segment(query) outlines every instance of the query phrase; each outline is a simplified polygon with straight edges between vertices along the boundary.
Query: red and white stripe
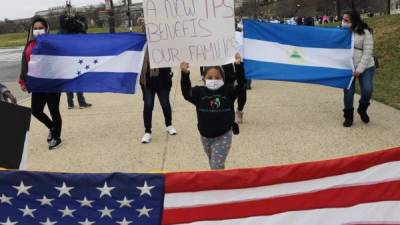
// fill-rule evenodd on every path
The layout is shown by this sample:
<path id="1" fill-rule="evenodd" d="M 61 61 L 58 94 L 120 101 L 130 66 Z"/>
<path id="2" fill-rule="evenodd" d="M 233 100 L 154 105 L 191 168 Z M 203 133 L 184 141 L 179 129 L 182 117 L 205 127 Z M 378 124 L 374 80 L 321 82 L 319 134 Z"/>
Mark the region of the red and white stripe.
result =
<path id="1" fill-rule="evenodd" d="M 400 148 L 339 159 L 283 166 L 279 166 L 256 169 L 248 169 L 221 171 L 174 173 L 166 174 L 166 194 L 164 204 L 163 224 L 224 225 L 345 225 L 381 224 L 400 225 Z"/>

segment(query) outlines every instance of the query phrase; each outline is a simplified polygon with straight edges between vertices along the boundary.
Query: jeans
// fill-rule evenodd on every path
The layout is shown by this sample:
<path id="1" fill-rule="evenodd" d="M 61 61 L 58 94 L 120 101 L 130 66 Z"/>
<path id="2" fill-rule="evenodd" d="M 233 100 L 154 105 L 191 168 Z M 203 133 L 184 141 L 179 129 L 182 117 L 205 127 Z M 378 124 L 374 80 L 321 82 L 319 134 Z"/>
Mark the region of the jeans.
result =
<path id="1" fill-rule="evenodd" d="M 62 120 L 61 115 L 59 109 L 60 99 L 61 93 L 32 93 L 31 107 L 33 116 L 35 117 L 47 127 L 48 129 L 53 131 L 53 136 L 56 138 L 60 138 L 61 134 L 62 124 Z M 52 118 L 52 121 L 44 112 L 44 108 L 47 103 L 47 105 L 49 110 Z"/>
<path id="2" fill-rule="evenodd" d="M 154 102 L 156 93 L 158 96 L 159 101 L 163 111 L 165 122 L 166 127 L 173 125 L 172 124 L 172 113 L 170 101 L 169 97 L 170 91 L 170 89 L 163 89 L 155 90 L 148 88 L 142 87 L 144 106 L 143 117 L 144 121 L 145 131 L 147 133 L 151 133 L 152 131 L 152 114 L 154 107 Z"/>
<path id="3" fill-rule="evenodd" d="M 86 103 L 83 93 L 79 92 L 77 93 L 77 97 L 79 105 L 80 106 L 85 106 L 86 104 Z M 68 105 L 69 106 L 74 106 L 74 100 L 73 102 L 74 97 L 74 93 L 67 93 Z"/>
<path id="4" fill-rule="evenodd" d="M 364 72 L 358 79 L 360 83 L 361 95 L 360 104 L 366 105 L 370 104 L 371 96 L 372 98 L 373 88 L 373 78 L 375 71 L 375 67 L 371 67 L 364 71 Z M 356 78 L 355 78 L 349 90 L 345 89 L 344 90 L 344 102 L 345 108 L 346 110 L 355 108 L 354 107 L 354 99 Z"/>

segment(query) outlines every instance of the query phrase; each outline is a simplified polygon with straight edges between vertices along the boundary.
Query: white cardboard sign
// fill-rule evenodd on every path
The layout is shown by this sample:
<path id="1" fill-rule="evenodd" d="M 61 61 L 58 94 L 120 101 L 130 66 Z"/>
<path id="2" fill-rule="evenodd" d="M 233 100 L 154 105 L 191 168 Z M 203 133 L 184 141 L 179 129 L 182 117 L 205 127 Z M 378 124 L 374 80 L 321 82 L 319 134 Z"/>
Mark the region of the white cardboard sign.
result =
<path id="1" fill-rule="evenodd" d="M 151 68 L 156 68 L 177 66 L 183 61 L 189 62 L 191 65 L 204 66 L 208 66 L 221 65 L 234 62 L 234 56 L 236 51 L 234 19 L 234 0 L 144 0 L 143 4 Z"/>

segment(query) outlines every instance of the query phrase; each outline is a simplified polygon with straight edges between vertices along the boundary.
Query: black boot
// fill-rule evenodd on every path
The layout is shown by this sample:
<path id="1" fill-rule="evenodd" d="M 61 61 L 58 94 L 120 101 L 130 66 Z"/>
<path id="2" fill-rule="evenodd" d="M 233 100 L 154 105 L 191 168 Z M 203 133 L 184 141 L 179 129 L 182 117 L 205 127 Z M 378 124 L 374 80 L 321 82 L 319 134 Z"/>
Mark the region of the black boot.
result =
<path id="1" fill-rule="evenodd" d="M 352 109 L 347 109 L 343 110 L 344 114 L 345 121 L 343 122 L 343 126 L 346 127 L 351 127 L 353 123 L 354 113 L 354 108 L 350 108 Z"/>
<path id="2" fill-rule="evenodd" d="M 363 104 L 361 102 L 357 111 L 360 116 L 362 121 L 365 123 L 369 123 L 370 121 L 370 119 L 367 113 L 367 110 L 370 104 L 369 103 L 367 104 Z"/>

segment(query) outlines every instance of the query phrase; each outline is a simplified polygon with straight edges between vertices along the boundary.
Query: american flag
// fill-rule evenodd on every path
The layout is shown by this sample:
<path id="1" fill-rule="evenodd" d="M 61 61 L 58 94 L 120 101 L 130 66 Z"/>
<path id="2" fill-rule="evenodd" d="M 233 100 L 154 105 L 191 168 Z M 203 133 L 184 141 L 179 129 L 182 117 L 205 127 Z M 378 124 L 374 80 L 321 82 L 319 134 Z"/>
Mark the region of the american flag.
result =
<path id="1" fill-rule="evenodd" d="M 283 166 L 279 166 L 256 169 L 245 169 L 215 172 L 181 173 L 168 174 L 166 178 L 163 225 L 180 224 L 203 225 L 367 225 L 400 225 L 400 148 L 388 150 L 339 159 Z"/>
<path id="2" fill-rule="evenodd" d="M 179 224 L 202 225 L 400 225 L 400 148 L 393 149 L 345 158 L 300 164 L 252 169 L 243 169 L 223 171 L 193 172 L 158 174 L 74 174 L 38 173 L 11 171 L 0 172 L 0 225 L 13 225 L 17 224 L 40 225 L 76 224 L 81 225 L 113 224 L 126 225 L 168 225 Z"/>
<path id="3" fill-rule="evenodd" d="M 155 174 L 150 175 L 134 174 L 72 174 L 23 172 L 13 171 L 2 171 L 0 175 L 0 225 L 74 225 L 109 225 L 113 224 L 120 225 L 149 225 L 160 224 L 163 206 L 164 190 L 164 176 Z"/>

